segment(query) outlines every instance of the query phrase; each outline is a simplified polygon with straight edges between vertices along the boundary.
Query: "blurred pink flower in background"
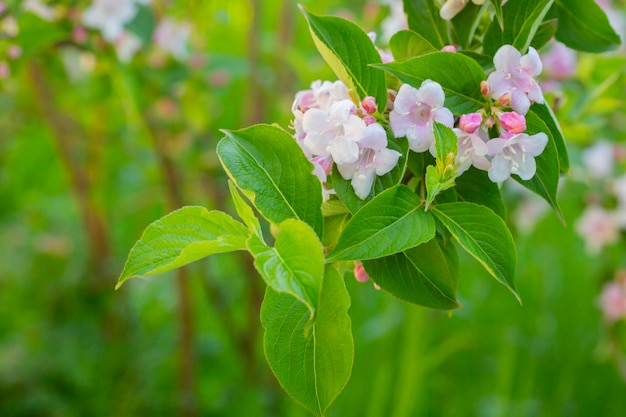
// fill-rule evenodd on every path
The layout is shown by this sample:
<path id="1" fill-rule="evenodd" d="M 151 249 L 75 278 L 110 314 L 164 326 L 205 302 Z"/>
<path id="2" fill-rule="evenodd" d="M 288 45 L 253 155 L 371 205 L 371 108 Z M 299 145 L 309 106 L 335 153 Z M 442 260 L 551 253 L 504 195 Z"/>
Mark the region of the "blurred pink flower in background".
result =
<path id="1" fill-rule="evenodd" d="M 599 300 L 599 305 L 603 313 L 605 319 L 609 322 L 614 322 L 618 320 L 626 318 L 626 283 L 623 281 L 615 281 L 607 282 L 603 287 Z"/>
<path id="2" fill-rule="evenodd" d="M 586 208 L 582 215 L 576 222 L 576 231 L 585 242 L 587 252 L 592 255 L 598 255 L 605 246 L 614 243 L 619 239 L 619 226 L 615 214 L 606 210 L 598 205 L 593 205 Z"/>
<path id="3" fill-rule="evenodd" d="M 388 16 L 382 21 L 381 26 L 382 32 L 381 37 L 383 42 L 388 43 L 391 37 L 398 31 L 408 29 L 407 17 L 404 12 L 403 3 L 401 0 L 386 0 L 382 3 L 386 3 L 389 7 L 390 12 Z"/>
<path id="4" fill-rule="evenodd" d="M 164 18 L 160 22 L 155 31 L 153 37 L 155 42 L 159 47 L 172 55 L 175 59 L 183 61 L 189 57 L 188 41 L 191 33 L 191 25 L 186 22 L 178 22 L 169 18 Z"/>
<path id="5" fill-rule="evenodd" d="M 608 177 L 613 173 L 614 167 L 614 148 L 612 143 L 607 141 L 598 141 L 598 142 L 582 151 L 582 161 L 589 174 L 596 179 L 600 179 Z"/>
<path id="6" fill-rule="evenodd" d="M 50 21 L 54 20 L 54 14 L 53 9 L 49 6 L 45 4 L 40 0 L 25 0 L 22 4 L 22 9 L 38 16 L 43 20 Z"/>
<path id="7" fill-rule="evenodd" d="M 85 26 L 94 29 L 100 30 L 104 38 L 109 42 L 113 42 L 124 33 L 124 26 L 134 18 L 138 11 L 136 3 L 139 1 L 133 0 L 94 0 L 91 6 L 85 10 L 82 16 L 82 21 Z"/>
<path id="8" fill-rule="evenodd" d="M 543 65 L 543 72 L 545 77 L 555 80 L 564 80 L 573 77 L 577 68 L 577 53 L 560 42 L 553 41 L 548 51 L 543 53 L 541 58 Z"/>
<path id="9" fill-rule="evenodd" d="M 131 32 L 127 31 L 123 31 L 117 38 L 114 43 L 117 54 L 120 61 L 125 63 L 130 61 L 134 56 L 142 47 L 142 41 L 135 35 Z"/>

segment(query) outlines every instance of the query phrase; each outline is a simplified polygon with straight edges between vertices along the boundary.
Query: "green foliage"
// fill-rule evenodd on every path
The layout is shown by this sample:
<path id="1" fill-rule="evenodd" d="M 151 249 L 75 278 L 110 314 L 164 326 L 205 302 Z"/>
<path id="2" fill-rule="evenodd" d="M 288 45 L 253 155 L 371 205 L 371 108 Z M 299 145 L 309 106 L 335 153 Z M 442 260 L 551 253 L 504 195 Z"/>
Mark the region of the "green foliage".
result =
<path id="1" fill-rule="evenodd" d="M 213 254 L 245 249 L 248 230 L 225 213 L 214 211 L 209 212 L 206 208 L 189 206 L 179 209 L 150 224 L 143 233 L 141 238 L 131 250 L 123 271 L 118 280 L 117 289 L 129 278 L 147 276 L 168 271 L 179 267 Z"/>
<path id="2" fill-rule="evenodd" d="M 445 21 L 440 17 L 438 7 L 436 7 L 434 0 L 403 0 L 404 6 L 404 10 L 407 16 L 409 29 L 419 34 L 438 50 L 449 44 L 447 33 L 447 26 Z"/>
<path id="3" fill-rule="evenodd" d="M 589 52 L 603 52 L 615 49 L 620 45 L 620 39 L 611 26 L 606 15 L 595 1 L 591 0 L 556 0 L 553 14 L 558 20 L 558 28 L 556 34 L 556 39 L 573 49 Z"/>
<path id="4" fill-rule="evenodd" d="M 426 209 L 430 206 L 437 195 L 455 185 L 455 180 L 457 176 L 455 162 L 458 151 L 457 144 L 457 137 L 453 130 L 442 124 L 435 122 L 434 128 L 436 155 L 436 164 L 427 167 L 426 176 L 425 180 L 427 192 Z"/>
<path id="5" fill-rule="evenodd" d="M 437 52 L 398 62 L 392 62 L 379 67 L 397 77 L 402 81 L 418 89 L 424 80 L 430 79 L 439 83 L 442 87 L 446 95 L 445 106 L 456 114 L 470 113 L 484 106 L 485 102 L 480 92 L 480 82 L 485 79 L 485 74 L 482 68 L 472 59 L 459 53 Z M 442 71 L 441 68 L 451 68 L 453 71 Z"/>
<path id="6" fill-rule="evenodd" d="M 285 293 L 278 293 L 267 287 L 261 311 L 261 321 L 265 329 L 264 342 L 264 349 L 269 364 L 281 385 L 293 398 L 317 416 L 324 416 L 328 407 L 343 389 L 351 374 L 354 352 L 350 318 L 347 313 L 350 303 L 350 297 L 340 274 L 331 266 L 327 266 L 325 272 L 319 295 L 318 314 L 313 318 L 309 309 L 295 298 Z"/>
<path id="7" fill-rule="evenodd" d="M 427 40 L 419 34 L 410 30 L 402 30 L 395 33 L 391 38 L 389 42 L 389 47 L 396 61 L 400 61 L 405 59 L 439 51 L 439 50 Z"/>
<path id="8" fill-rule="evenodd" d="M 346 225 L 333 251 L 327 257 L 329 261 L 346 260 L 361 260 L 378 258 L 403 251 L 432 239 L 435 234 L 435 225 L 432 216 L 423 210 L 419 197 L 406 186 L 400 185 L 389 189 L 378 195 L 355 214 Z"/>
<path id="9" fill-rule="evenodd" d="M 300 219 L 309 224 L 320 237 L 323 232 L 323 220 L 321 210 L 322 197 L 320 182 L 312 173 L 313 168 L 290 135 L 282 129 L 266 125 L 259 125 L 236 131 L 225 131 L 226 135 L 218 144 L 217 153 L 224 168 L 233 182 L 248 197 L 263 216 L 273 223 L 279 223 L 290 218 Z"/>

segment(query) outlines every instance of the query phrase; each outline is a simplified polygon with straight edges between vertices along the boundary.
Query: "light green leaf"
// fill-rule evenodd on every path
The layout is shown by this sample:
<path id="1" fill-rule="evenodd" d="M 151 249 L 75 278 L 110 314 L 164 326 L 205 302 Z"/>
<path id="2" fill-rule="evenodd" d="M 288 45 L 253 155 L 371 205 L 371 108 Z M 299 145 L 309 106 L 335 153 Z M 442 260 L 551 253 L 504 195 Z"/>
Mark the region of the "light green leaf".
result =
<path id="1" fill-rule="evenodd" d="M 538 29 L 555 0 L 509 0 L 502 8 L 504 23 L 501 25 L 495 18 L 491 23 L 485 34 L 483 44 L 483 49 L 486 54 L 493 56 L 500 47 L 505 44 L 512 45 L 521 52 L 525 53 L 532 41 Z"/>
<path id="2" fill-rule="evenodd" d="M 304 222 L 294 219 L 288 219 L 279 225 L 274 248 L 269 247 L 256 236 L 252 236 L 248 242 L 248 248 L 255 258 L 254 263 L 255 267 L 267 283 L 274 291 L 287 293 L 296 298 L 314 312 L 316 308 L 324 271 L 324 258 L 322 246 L 314 231 Z"/>
<path id="3" fill-rule="evenodd" d="M 396 61 L 403 60 L 409 58 L 420 56 L 425 54 L 440 51 L 423 37 L 417 33 L 410 30 L 402 30 L 395 33 L 391 38 L 389 42 L 389 47 Z"/>
<path id="4" fill-rule="evenodd" d="M 449 44 L 448 34 L 446 21 L 441 18 L 439 13 L 439 9 L 433 0 L 403 0 L 404 6 L 404 10 L 407 16 L 409 29 L 417 33 L 427 40 L 438 50 Z"/>
<path id="5" fill-rule="evenodd" d="M 272 370 L 283 388 L 297 401 L 317 416 L 324 416 L 327 409 L 343 389 L 350 378 L 353 363 L 354 347 L 351 329 L 351 322 L 347 312 L 350 305 L 350 297 L 342 278 L 332 266 L 327 266 L 325 272 L 315 319 L 312 320 L 311 313 L 304 304 L 288 294 L 275 292 L 268 286 L 261 310 L 261 321 L 265 329 L 264 340 L 265 355 Z"/>
<path id="6" fill-rule="evenodd" d="M 277 127 L 266 125 L 257 125 L 249 128 L 235 131 L 223 131 L 226 135 L 217 145 L 217 152 L 222 165 L 230 178 L 266 219 L 276 224 L 290 218 L 299 219 L 307 223 L 321 236 L 323 231 L 323 219 L 321 210 L 322 200 L 322 191 L 319 179 L 312 174 L 313 167 L 293 138 L 285 131 Z"/>
<path id="7" fill-rule="evenodd" d="M 250 232 L 241 224 L 223 212 L 215 211 L 209 211 L 203 207 L 195 206 L 187 206 L 173 212 L 150 224 L 143 233 L 140 239 L 133 247 L 130 252 L 122 273 L 118 280 L 117 289 L 130 278 L 147 276 L 168 271 L 190 263 L 213 254 L 246 249 L 246 241 Z"/>
<path id="8" fill-rule="evenodd" d="M 555 17 L 558 18 L 558 26 L 556 34 L 556 39 L 571 48 L 587 52 L 603 52 L 616 49 L 620 44 L 620 38 L 611 26 L 605 13 L 597 3 L 593 0 L 556 0 L 555 4 L 554 13 Z"/>
<path id="9" fill-rule="evenodd" d="M 490 274 L 509 289 L 519 300 L 519 296 L 516 291 L 514 281 L 517 260 L 517 256 L 514 242 L 510 232 L 503 220 L 487 207 L 467 202 L 459 202 L 437 205 L 432 208 L 433 213 L 466 251 L 481 263 Z"/>
<path id="10" fill-rule="evenodd" d="M 456 300 L 456 286 L 453 274 L 453 266 L 448 265 L 448 261 L 436 239 L 432 239 L 425 243 L 397 254 L 377 259 L 364 261 L 363 265 L 370 278 L 383 289 L 397 297 L 409 302 L 427 307 L 448 310 L 460 307 Z"/>
<path id="11" fill-rule="evenodd" d="M 375 97 L 378 108 L 384 110 L 387 100 L 387 88 L 384 73 L 369 66 L 369 64 L 378 64 L 382 62 L 379 54 L 368 35 L 355 24 L 341 18 L 329 16 L 317 16 L 307 11 L 304 7 L 299 6 L 308 23 L 315 45 L 322 56 L 341 81 L 357 94 L 359 99 L 369 96 Z"/>
<path id="12" fill-rule="evenodd" d="M 471 58 L 459 53 L 441 52 L 436 52 L 400 62 L 391 62 L 378 67 L 396 76 L 403 82 L 419 88 L 424 80 L 428 79 L 438 82 L 442 87 L 446 96 L 445 106 L 449 108 L 454 114 L 464 114 L 473 112 L 484 106 L 486 102 L 481 93 L 480 84 L 485 78 L 485 73 L 479 64 Z M 443 68 L 454 68 L 454 71 L 444 71 Z"/>
<path id="13" fill-rule="evenodd" d="M 430 206 L 438 194 L 454 186 L 455 185 L 456 171 L 455 159 L 458 152 L 458 138 L 452 129 L 435 121 L 433 127 L 435 139 L 436 157 L 436 166 L 427 166 L 426 175 L 426 186 L 427 192 L 426 209 Z"/>
<path id="14" fill-rule="evenodd" d="M 260 224 L 253 211 L 251 207 L 244 201 L 236 187 L 232 182 L 233 181 L 228 181 L 229 190 L 235 206 L 238 215 L 251 232 L 258 236 L 262 239 L 262 233 L 261 229 Z"/>
<path id="15" fill-rule="evenodd" d="M 328 261 L 374 259 L 400 252 L 425 242 L 433 238 L 435 234 L 435 225 L 433 217 L 424 211 L 419 198 L 412 190 L 403 185 L 398 185 L 378 195 L 355 214 L 347 224 L 334 249 L 327 257 Z"/>

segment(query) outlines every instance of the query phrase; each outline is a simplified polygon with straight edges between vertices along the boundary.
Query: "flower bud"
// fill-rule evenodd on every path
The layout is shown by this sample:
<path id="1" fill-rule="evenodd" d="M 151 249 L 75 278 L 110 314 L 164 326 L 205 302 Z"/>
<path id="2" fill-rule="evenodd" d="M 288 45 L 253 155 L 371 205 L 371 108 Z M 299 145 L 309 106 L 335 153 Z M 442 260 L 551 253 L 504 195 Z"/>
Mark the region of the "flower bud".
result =
<path id="1" fill-rule="evenodd" d="M 365 112 L 369 114 L 373 114 L 377 112 L 377 107 L 376 103 L 375 98 L 371 96 L 368 96 L 363 99 L 361 106 Z"/>
<path id="2" fill-rule="evenodd" d="M 443 52 L 457 52 L 457 48 L 453 45 L 446 45 L 440 50 Z"/>
<path id="3" fill-rule="evenodd" d="M 354 273 L 355 277 L 358 282 L 366 282 L 371 279 L 370 278 L 366 271 L 364 269 L 363 265 L 359 262 L 355 262 Z"/>
<path id="4" fill-rule="evenodd" d="M 488 81 L 481 81 L 480 85 L 481 93 L 483 96 L 484 97 L 489 97 L 491 93 L 491 90 L 489 84 L 486 82 Z"/>
<path id="5" fill-rule="evenodd" d="M 526 129 L 526 121 L 524 117 L 515 112 L 506 112 L 499 116 L 499 120 L 503 128 L 507 130 L 510 133 L 516 134 L 523 133 Z"/>
<path id="6" fill-rule="evenodd" d="M 461 130 L 467 133 L 474 133 L 480 126 L 482 122 L 482 115 L 478 113 L 471 113 L 469 114 L 465 114 L 460 117 L 459 125 Z"/>
<path id="7" fill-rule="evenodd" d="M 511 103 L 511 94 L 509 93 L 505 93 L 497 100 L 497 104 L 501 106 L 509 106 Z"/>
<path id="8" fill-rule="evenodd" d="M 374 123 L 376 123 L 376 119 L 372 116 L 371 115 L 367 115 L 363 117 L 363 120 L 368 126 Z"/>

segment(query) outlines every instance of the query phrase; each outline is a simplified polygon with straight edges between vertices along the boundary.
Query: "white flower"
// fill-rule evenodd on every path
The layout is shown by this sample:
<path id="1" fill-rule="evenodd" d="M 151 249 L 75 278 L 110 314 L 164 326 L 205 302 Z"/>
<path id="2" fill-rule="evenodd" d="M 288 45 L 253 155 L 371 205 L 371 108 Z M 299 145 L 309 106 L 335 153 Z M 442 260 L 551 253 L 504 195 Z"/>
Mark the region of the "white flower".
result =
<path id="1" fill-rule="evenodd" d="M 519 133 L 508 138 L 498 138 L 487 141 L 488 155 L 493 156 L 492 165 L 488 172 L 489 178 L 494 182 L 502 182 L 510 177 L 511 174 L 517 174 L 522 180 L 530 180 L 535 174 L 536 168 L 535 157 L 541 154 L 547 145 L 548 139 L 547 135 L 543 133 L 539 133 L 531 136 L 525 133 Z"/>
<path id="2" fill-rule="evenodd" d="M 429 149 L 434 142 L 433 120 L 450 127 L 454 125 L 454 118 L 449 109 L 443 107 L 445 97 L 442 87 L 436 82 L 429 80 L 425 80 L 418 89 L 406 84 L 402 85 L 395 99 L 393 109 L 390 113 L 390 125 L 395 137 L 407 137 L 410 149 L 416 152 L 423 152 Z"/>
<path id="3" fill-rule="evenodd" d="M 582 151 L 582 160 L 590 175 L 595 178 L 599 179 L 608 177 L 612 174 L 614 166 L 614 149 L 613 144 L 607 141 L 601 141 Z"/>
<path id="4" fill-rule="evenodd" d="M 185 60 L 189 55 L 189 51 L 187 45 L 191 31 L 191 27 L 189 23 L 185 22 L 177 22 L 169 18 L 165 18 L 158 25 L 154 33 L 154 40 L 159 47 L 168 52 L 175 58 L 178 60 Z"/>
<path id="5" fill-rule="evenodd" d="M 132 33 L 128 31 L 123 31 L 117 38 L 114 43 L 115 49 L 118 57 L 120 61 L 125 63 L 130 61 L 134 56 L 142 47 L 142 40 Z"/>
<path id="6" fill-rule="evenodd" d="M 440 10 L 440 15 L 443 19 L 447 20 L 451 20 L 453 18 L 468 4 L 469 0 L 447 0 Z M 472 0 L 473 4 L 482 5 L 484 2 L 484 0 Z"/>
<path id="7" fill-rule="evenodd" d="M 48 21 L 54 21 L 54 13 L 53 9 L 49 6 L 41 2 L 41 0 L 25 0 L 22 4 L 23 11 L 27 11 L 38 16 L 42 19 Z"/>
<path id="8" fill-rule="evenodd" d="M 374 123 L 367 126 L 364 136 L 358 141 L 359 151 L 358 159 L 351 163 L 341 163 L 337 162 L 337 168 L 342 177 L 347 180 L 351 180 L 351 184 L 357 196 L 361 199 L 365 199 L 370 193 L 376 175 L 380 176 L 386 174 L 396 166 L 401 153 L 387 148 L 388 143 L 386 133 L 383 127 L 379 123 Z"/>
<path id="9" fill-rule="evenodd" d="M 94 29 L 100 30 L 106 41 L 113 42 L 122 34 L 125 25 L 131 21 L 137 13 L 136 0 L 94 0 L 91 6 L 82 14 L 82 21 L 85 26 Z"/>
<path id="10" fill-rule="evenodd" d="M 615 215 L 598 206 L 591 206 L 586 208 L 582 215 L 578 220 L 576 224 L 576 232 L 585 240 L 586 246 L 586 250 L 591 254 L 598 254 L 605 245 L 615 243 L 619 237 L 619 229 Z"/>

